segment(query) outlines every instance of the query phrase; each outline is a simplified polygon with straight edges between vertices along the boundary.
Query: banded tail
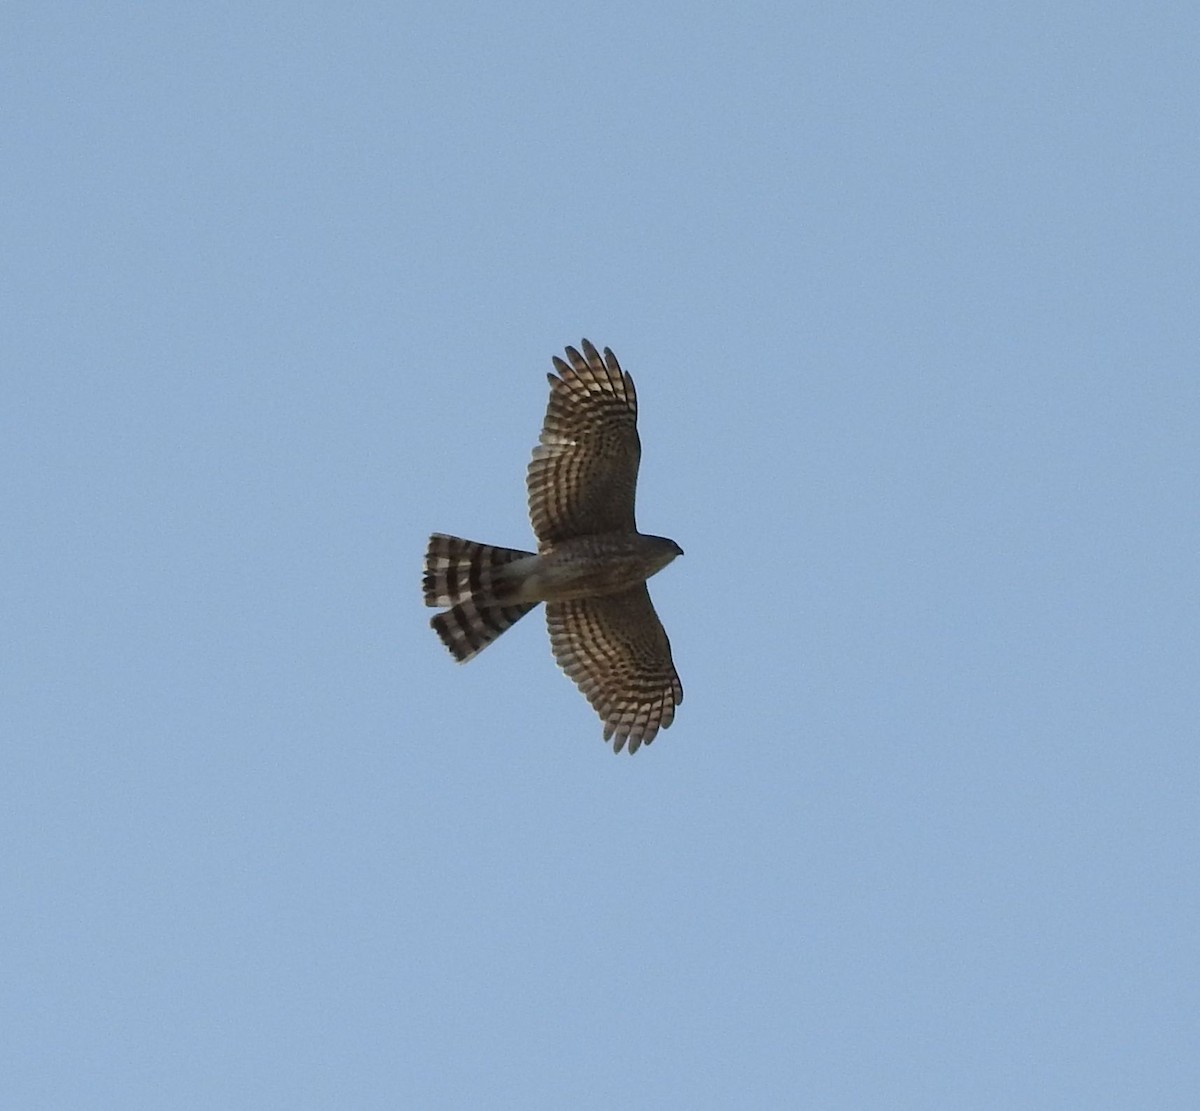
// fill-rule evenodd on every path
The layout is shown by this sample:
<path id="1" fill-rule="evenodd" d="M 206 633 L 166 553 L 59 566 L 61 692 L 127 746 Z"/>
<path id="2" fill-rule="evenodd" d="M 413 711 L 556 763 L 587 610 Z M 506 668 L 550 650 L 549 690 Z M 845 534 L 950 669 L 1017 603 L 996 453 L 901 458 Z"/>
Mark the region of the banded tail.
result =
<path id="1" fill-rule="evenodd" d="M 458 662 L 464 662 L 478 653 L 534 607 L 535 603 L 505 604 L 503 598 L 509 586 L 502 572 L 504 565 L 531 556 L 529 552 L 482 544 L 443 534 L 432 534 L 427 550 L 423 583 L 424 599 L 426 606 L 451 606 L 448 610 L 432 618 L 431 625 Z"/>

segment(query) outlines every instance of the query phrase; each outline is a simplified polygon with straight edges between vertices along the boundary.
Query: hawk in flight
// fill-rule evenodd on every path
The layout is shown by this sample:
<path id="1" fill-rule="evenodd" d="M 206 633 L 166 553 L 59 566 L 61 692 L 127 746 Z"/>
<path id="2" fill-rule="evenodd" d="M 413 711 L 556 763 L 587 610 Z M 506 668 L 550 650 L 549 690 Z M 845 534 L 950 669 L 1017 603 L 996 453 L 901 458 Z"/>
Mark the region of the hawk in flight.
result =
<path id="1" fill-rule="evenodd" d="M 442 534 L 431 535 L 426 555 L 423 584 L 425 605 L 449 608 L 433 617 L 431 625 L 458 662 L 469 660 L 540 602 L 545 602 L 551 646 L 559 666 L 575 682 L 604 722 L 604 739 L 632 753 L 671 723 L 684 694 L 672 660 L 669 641 L 650 599 L 645 581 L 683 552 L 672 539 L 638 533 L 635 521 L 635 491 L 640 456 L 635 385 L 609 348 L 602 355 L 585 338 L 581 351 L 566 347 L 567 362 L 555 356 L 547 413 L 527 474 L 529 510 L 539 549 L 534 553 L 482 544 Z"/>

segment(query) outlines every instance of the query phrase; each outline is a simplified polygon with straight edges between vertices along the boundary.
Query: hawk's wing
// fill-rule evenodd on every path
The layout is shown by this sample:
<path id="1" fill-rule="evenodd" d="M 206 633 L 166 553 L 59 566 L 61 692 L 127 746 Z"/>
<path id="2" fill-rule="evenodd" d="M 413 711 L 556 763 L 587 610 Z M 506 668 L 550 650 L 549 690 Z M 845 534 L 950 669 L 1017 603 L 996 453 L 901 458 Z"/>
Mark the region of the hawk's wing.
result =
<path id="1" fill-rule="evenodd" d="M 571 347 L 565 348 L 570 365 L 556 357 L 552 360 L 559 376 L 548 375 L 551 393 L 542 431 L 526 476 L 532 526 L 542 549 L 566 538 L 614 531 L 635 532 L 635 492 L 641 450 L 636 428 L 637 403 L 633 381 L 620 367 L 612 351 L 606 348 L 602 357 L 587 339 L 582 341 L 583 354 Z"/>
<path id="2" fill-rule="evenodd" d="M 560 667 L 575 682 L 604 721 L 604 740 L 614 738 L 614 751 L 619 752 L 627 740 L 631 754 L 643 743 L 650 744 L 659 729 L 668 727 L 683 699 L 682 685 L 673 664 L 669 642 L 644 583 L 623 593 L 546 604 L 546 614 L 553 652 Z"/>

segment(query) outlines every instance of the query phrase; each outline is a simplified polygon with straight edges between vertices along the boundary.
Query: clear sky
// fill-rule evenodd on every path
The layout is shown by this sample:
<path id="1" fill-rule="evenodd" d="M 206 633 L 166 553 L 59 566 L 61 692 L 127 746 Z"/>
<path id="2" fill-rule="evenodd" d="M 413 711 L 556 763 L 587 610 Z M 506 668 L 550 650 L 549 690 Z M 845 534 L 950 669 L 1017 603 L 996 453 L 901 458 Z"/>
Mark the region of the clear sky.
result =
<path id="1" fill-rule="evenodd" d="M 18 1109 L 733 1108 L 1188 1109 L 1200 1106 L 1200 8 L 1180 3 L 537 4 L 6 4 L 0 14 L 0 564 L 0 1107 Z M 687 551 L 650 584 L 687 692 L 674 726 L 633 758 L 607 750 L 595 714 L 553 663 L 540 614 L 526 619 L 470 665 L 456 666 L 427 625 L 419 567 L 430 530 L 527 547 L 524 471 L 541 422 L 551 355 L 584 336 L 614 349 L 638 382 L 643 450 L 638 523 Z"/>

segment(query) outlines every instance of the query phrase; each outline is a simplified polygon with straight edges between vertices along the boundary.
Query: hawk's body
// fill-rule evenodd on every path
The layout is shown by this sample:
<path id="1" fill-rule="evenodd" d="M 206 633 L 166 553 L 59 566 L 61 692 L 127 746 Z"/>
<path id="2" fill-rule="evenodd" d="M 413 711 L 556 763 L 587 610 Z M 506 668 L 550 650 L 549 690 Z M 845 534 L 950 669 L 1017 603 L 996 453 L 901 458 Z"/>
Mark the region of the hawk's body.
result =
<path id="1" fill-rule="evenodd" d="M 669 642 L 650 601 L 645 581 L 682 552 L 673 540 L 637 533 L 634 506 L 640 447 L 636 429 L 637 405 L 633 383 L 608 348 L 601 355 L 584 339 L 583 354 L 568 346 L 569 365 L 556 357 L 545 423 L 527 473 L 530 513 L 538 545 L 537 553 L 494 547 L 439 534 L 431 536 L 425 564 L 424 591 L 426 605 L 452 607 L 434 617 L 431 624 L 458 661 L 470 659 L 538 603 L 547 602 L 547 621 L 555 658 L 600 714 L 617 752 L 627 743 L 631 753 L 669 725 L 682 698 L 682 687 L 672 661 Z"/>

